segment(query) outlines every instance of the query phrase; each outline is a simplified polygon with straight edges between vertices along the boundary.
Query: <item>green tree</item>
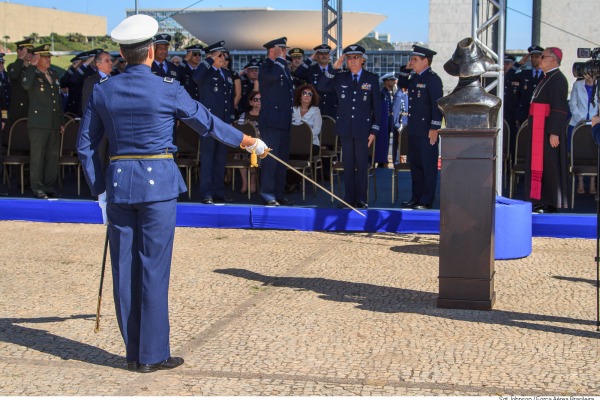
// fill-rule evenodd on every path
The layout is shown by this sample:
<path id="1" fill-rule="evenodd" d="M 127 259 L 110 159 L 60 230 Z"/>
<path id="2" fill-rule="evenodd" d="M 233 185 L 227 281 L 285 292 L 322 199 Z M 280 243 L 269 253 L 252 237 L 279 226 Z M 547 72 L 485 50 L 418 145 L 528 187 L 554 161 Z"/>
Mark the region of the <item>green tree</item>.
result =
<path id="1" fill-rule="evenodd" d="M 358 44 L 365 48 L 365 50 L 394 50 L 394 48 L 390 43 L 381 41 L 374 38 L 368 37 L 366 37 L 362 39 L 356 44 Z"/>
<path id="2" fill-rule="evenodd" d="M 185 40 L 185 36 L 179 31 L 177 31 L 173 36 L 173 45 L 175 50 L 177 50 L 183 47 Z"/>
<path id="3" fill-rule="evenodd" d="M 39 34 L 34 32 L 33 32 L 28 36 L 33 39 L 34 43 L 38 43 L 40 38 Z"/>

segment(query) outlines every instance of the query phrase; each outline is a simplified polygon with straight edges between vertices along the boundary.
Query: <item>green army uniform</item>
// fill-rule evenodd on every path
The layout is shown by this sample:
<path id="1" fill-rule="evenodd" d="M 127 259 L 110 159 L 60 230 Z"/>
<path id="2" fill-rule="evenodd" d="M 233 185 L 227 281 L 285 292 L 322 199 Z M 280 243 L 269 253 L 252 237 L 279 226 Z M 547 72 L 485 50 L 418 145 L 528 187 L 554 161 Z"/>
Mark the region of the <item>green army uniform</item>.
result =
<path id="1" fill-rule="evenodd" d="M 58 176 L 58 169 L 60 138 L 60 131 L 63 121 L 59 79 L 57 72 L 50 67 L 47 71 L 51 78 L 52 83 L 49 82 L 44 73 L 35 66 L 29 66 L 24 72 L 21 82 L 22 86 L 29 93 L 28 126 L 28 131 L 30 143 L 30 181 L 32 190 L 38 198 L 51 197 L 56 194 L 54 189 Z M 37 47 L 33 52 L 40 51 Z"/>
<path id="2" fill-rule="evenodd" d="M 8 66 L 8 71 L 9 79 L 15 83 L 11 85 L 11 95 L 10 102 L 8 106 L 9 113 L 8 117 L 10 126 L 15 121 L 28 115 L 29 99 L 28 92 L 22 86 L 17 83 L 22 80 L 22 75 L 25 69 L 23 59 L 17 59 L 16 61 Z"/>

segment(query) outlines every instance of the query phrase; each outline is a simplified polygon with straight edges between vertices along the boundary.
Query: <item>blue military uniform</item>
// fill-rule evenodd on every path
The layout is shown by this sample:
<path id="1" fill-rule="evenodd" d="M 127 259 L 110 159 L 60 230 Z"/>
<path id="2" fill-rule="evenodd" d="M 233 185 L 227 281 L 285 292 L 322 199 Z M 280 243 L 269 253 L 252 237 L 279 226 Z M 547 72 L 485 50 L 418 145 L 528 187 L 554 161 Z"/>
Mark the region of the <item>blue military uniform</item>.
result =
<path id="1" fill-rule="evenodd" d="M 504 97 L 502 105 L 503 105 L 503 117 L 507 122 L 511 134 L 509 146 L 510 154 L 514 155 L 516 140 L 516 135 L 518 131 L 517 120 L 517 116 L 519 111 L 521 95 L 521 82 L 516 76 L 517 69 L 513 66 L 504 74 Z M 515 57 L 511 55 L 506 55 L 503 63 L 515 63 Z"/>
<path id="2" fill-rule="evenodd" d="M 254 89 L 254 81 L 250 80 L 247 75 L 248 71 L 254 69 L 258 71 L 261 61 L 257 59 L 251 59 L 244 67 L 246 73 L 241 79 L 242 93 L 240 101 L 238 105 L 238 114 L 240 114 L 248 111 L 252 108 L 249 102 L 248 96 Z"/>
<path id="3" fill-rule="evenodd" d="M 7 107 L 10 101 L 10 97 L 11 89 L 10 82 L 7 71 L 0 71 L 0 86 L 2 89 L 2 97 L 0 101 L 2 103 Z M 5 62 L 4 58 L 5 54 L 0 52 L 0 64 Z M 3 108 L 5 111 L 7 108 Z"/>
<path id="4" fill-rule="evenodd" d="M 194 68 L 187 62 L 184 59 L 180 65 L 181 79 L 180 83 L 186 90 L 194 100 L 199 100 L 199 92 L 198 85 L 194 79 L 193 75 L 198 66 Z M 187 52 L 198 53 L 202 56 L 202 46 L 196 45 L 192 45 L 187 47 L 186 48 Z"/>
<path id="5" fill-rule="evenodd" d="M 146 65 L 128 65 L 125 72 L 96 85 L 82 121 L 78 139 L 78 153 L 92 194 L 97 195 L 106 191 L 111 257 L 113 268 L 117 317 L 126 346 L 128 360 L 151 364 L 169 358 L 169 329 L 167 305 L 168 280 L 174 234 L 177 196 L 187 190 L 179 170 L 172 157 L 177 150 L 173 140 L 173 127 L 177 119 L 187 124 L 204 136 L 213 135 L 231 146 L 238 146 L 242 140 L 242 133 L 212 116 L 206 108 L 192 99 L 178 82 L 154 76 Z M 104 133 L 107 137 L 111 161 L 106 171 L 102 168 L 97 149 Z M 162 96 L 155 96 L 158 87 Z M 131 249 L 123 254 L 122 249 Z"/>
<path id="6" fill-rule="evenodd" d="M 335 74 L 335 71 L 330 63 L 323 69 L 319 64 L 308 58 L 294 71 L 294 76 L 307 82 L 317 87 L 321 77 L 326 71 L 331 74 Z M 338 99 L 336 94 L 332 92 L 318 90 L 320 99 L 319 104 L 321 115 L 327 115 L 333 118 L 336 117 L 338 105 Z M 320 45 L 314 48 L 314 51 L 319 52 L 327 52 L 331 51 L 331 47 L 327 45 Z"/>
<path id="7" fill-rule="evenodd" d="M 521 94 L 518 108 L 517 119 L 518 123 L 521 123 L 529 118 L 529 108 L 534 91 L 545 75 L 541 68 L 535 70 L 532 68 L 522 69 L 520 63 L 515 63 L 515 67 L 517 70 L 515 74 L 515 79 L 519 81 Z M 535 45 L 528 48 L 528 51 L 530 55 L 542 54 L 545 48 Z"/>
<path id="8" fill-rule="evenodd" d="M 165 60 L 161 62 L 154 60 L 151 69 L 153 73 L 160 77 L 166 77 L 174 79 L 180 81 L 182 80 L 182 75 L 180 67 L 165 59 Z M 159 44 L 169 44 L 171 40 L 171 36 L 167 34 L 159 34 L 153 37 L 153 41 L 155 46 Z"/>
<path id="9" fill-rule="evenodd" d="M 443 96 L 443 88 L 441 78 L 429 68 L 418 74 L 414 74 L 409 81 L 408 95 L 409 99 L 407 126 L 408 138 L 408 158 L 411 170 L 412 186 L 412 193 L 410 202 L 427 208 L 431 207 L 434 200 L 437 183 L 439 150 L 438 146 L 439 138 L 433 146 L 428 136 L 430 130 L 440 130 L 442 122 L 442 115 L 437 105 L 437 100 Z M 412 54 L 432 56 L 437 53 L 416 45 Z"/>
<path id="10" fill-rule="evenodd" d="M 377 137 L 375 153 L 375 162 L 385 166 L 388 162 L 390 134 L 394 129 L 393 95 L 393 92 L 384 87 L 382 87 L 380 92 L 381 100 L 381 108 L 380 131 Z M 385 74 L 382 78 L 382 82 L 386 83 L 386 80 L 396 80 L 394 73 Z"/>
<path id="11" fill-rule="evenodd" d="M 262 139 L 269 144 L 274 154 L 286 162 L 289 158 L 290 138 L 290 132 L 292 117 L 293 95 L 293 84 L 291 74 L 284 59 L 278 57 L 274 60 L 267 58 L 261 65 L 259 69 L 259 88 L 261 96 L 261 109 L 259 117 L 259 129 Z M 276 201 L 287 202 L 284 193 L 286 178 L 287 168 L 268 156 L 261 162 L 261 195 L 267 204 L 276 205 Z M 285 47 L 287 39 L 285 38 L 276 39 L 263 45 L 267 49 L 276 46 Z"/>
<path id="12" fill-rule="evenodd" d="M 326 73 L 321 76 L 318 85 L 319 90 L 333 92 L 337 97 L 338 104 L 335 130 L 341 141 L 344 167 L 344 175 L 345 191 L 344 200 L 350 204 L 354 204 L 360 207 L 366 206 L 368 174 L 368 138 L 371 134 L 378 135 L 380 131 L 381 105 L 379 90 L 379 76 L 361 68 L 357 75 L 355 84 L 353 75 L 350 71 L 334 70 L 335 74 Z M 364 48 L 357 45 L 351 45 L 344 49 L 344 54 L 364 54 Z"/>
<path id="13" fill-rule="evenodd" d="M 234 87 L 231 72 L 223 68 L 218 69 L 213 67 L 214 61 L 211 57 L 206 57 L 200 64 L 193 74 L 194 79 L 198 86 L 199 94 L 199 101 L 214 115 L 226 123 L 232 123 L 234 119 Z M 204 203 L 211 204 L 215 200 L 224 200 L 224 178 L 227 153 L 227 146 L 211 137 L 202 137 L 200 149 L 201 168 L 200 175 L 200 193 Z M 224 51 L 224 40 L 205 48 L 206 53 Z"/>

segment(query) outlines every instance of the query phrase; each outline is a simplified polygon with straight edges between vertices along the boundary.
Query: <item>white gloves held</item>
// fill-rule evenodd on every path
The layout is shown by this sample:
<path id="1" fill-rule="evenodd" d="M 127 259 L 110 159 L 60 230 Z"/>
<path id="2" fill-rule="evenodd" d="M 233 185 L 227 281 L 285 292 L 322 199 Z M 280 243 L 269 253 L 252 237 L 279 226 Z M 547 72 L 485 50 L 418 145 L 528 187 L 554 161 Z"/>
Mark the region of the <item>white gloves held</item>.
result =
<path id="1" fill-rule="evenodd" d="M 251 146 L 245 146 L 246 150 L 250 153 L 255 153 L 258 157 L 263 158 L 267 155 L 269 150 L 270 150 L 267 146 L 262 140 L 258 139 L 256 139 L 255 144 Z"/>
<path id="2" fill-rule="evenodd" d="M 103 224 L 106 225 L 108 224 L 107 219 L 106 208 L 107 204 L 106 197 L 106 191 L 98 195 L 98 204 L 101 209 L 102 215 Z"/>

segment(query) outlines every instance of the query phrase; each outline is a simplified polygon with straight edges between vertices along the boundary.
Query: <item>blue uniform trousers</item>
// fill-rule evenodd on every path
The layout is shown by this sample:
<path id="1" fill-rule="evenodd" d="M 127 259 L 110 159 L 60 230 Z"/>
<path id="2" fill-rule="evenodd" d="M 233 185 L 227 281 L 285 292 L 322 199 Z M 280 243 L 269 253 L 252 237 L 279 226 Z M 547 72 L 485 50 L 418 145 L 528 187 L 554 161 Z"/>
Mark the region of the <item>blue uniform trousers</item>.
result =
<path id="1" fill-rule="evenodd" d="M 340 140 L 342 147 L 342 157 L 344 168 L 344 177 L 345 191 L 344 200 L 352 205 L 358 202 L 366 203 L 367 192 L 369 152 L 368 142 L 368 138 L 357 138 L 340 136 Z"/>
<path id="2" fill-rule="evenodd" d="M 411 200 L 423 205 L 432 205 L 435 198 L 435 191 L 437 183 L 438 167 L 438 159 L 439 153 L 438 144 L 431 145 L 428 136 L 422 136 L 408 135 L 408 159 L 410 166 L 412 181 L 412 193 Z"/>
<path id="3" fill-rule="evenodd" d="M 176 216 L 176 199 L 164 201 L 132 204 L 107 203 L 107 215 L 109 223 L 109 238 L 113 277 L 113 287 L 117 320 L 126 348 L 126 361 L 137 361 L 143 364 L 154 364 L 170 358 L 168 306 L 168 291 Z"/>
<path id="4" fill-rule="evenodd" d="M 201 164 L 200 175 L 200 194 L 203 199 L 209 197 L 224 198 L 224 178 L 227 155 L 227 148 L 228 146 L 211 137 L 200 137 L 200 160 Z"/>
<path id="5" fill-rule="evenodd" d="M 261 167 L 260 171 L 261 179 L 261 194 L 265 201 L 267 201 L 286 198 L 284 193 L 287 173 L 287 168 L 273 158 L 268 156 L 261 160 Z M 261 137 L 268 145 L 272 149 L 272 153 L 285 162 L 289 161 L 290 139 L 290 134 L 288 129 L 280 129 L 268 127 L 261 129 Z"/>

